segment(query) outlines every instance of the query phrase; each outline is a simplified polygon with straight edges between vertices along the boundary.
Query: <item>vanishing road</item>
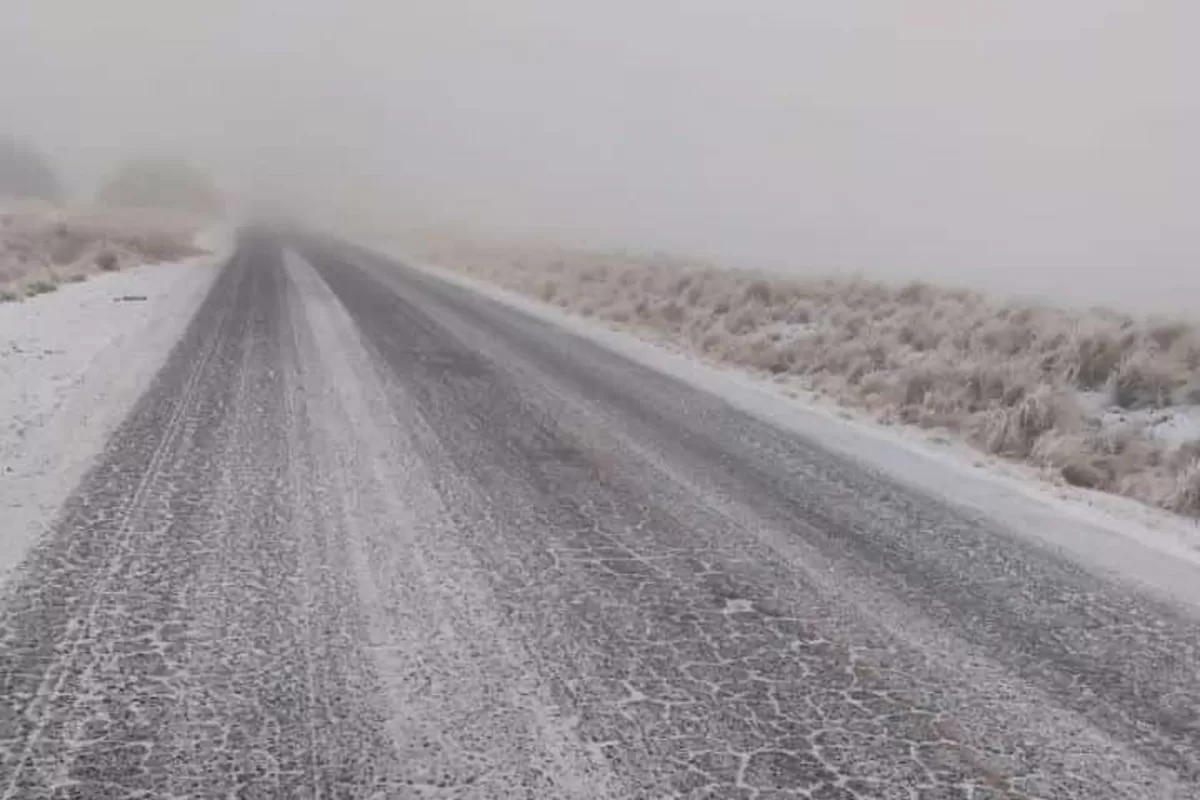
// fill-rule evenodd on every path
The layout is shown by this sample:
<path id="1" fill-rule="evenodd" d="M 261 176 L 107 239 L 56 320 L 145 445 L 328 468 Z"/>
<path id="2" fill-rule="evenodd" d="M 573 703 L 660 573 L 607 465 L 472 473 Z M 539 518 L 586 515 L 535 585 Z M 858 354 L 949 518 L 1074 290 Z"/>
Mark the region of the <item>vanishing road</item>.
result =
<path id="1" fill-rule="evenodd" d="M 20 798 L 939 798 L 1200 798 L 1200 628 L 1194 611 L 1117 583 L 738 411 L 717 399 L 495 302 L 368 252 L 323 238 L 248 228 L 169 360 L 0 598 L 0 800 Z"/>

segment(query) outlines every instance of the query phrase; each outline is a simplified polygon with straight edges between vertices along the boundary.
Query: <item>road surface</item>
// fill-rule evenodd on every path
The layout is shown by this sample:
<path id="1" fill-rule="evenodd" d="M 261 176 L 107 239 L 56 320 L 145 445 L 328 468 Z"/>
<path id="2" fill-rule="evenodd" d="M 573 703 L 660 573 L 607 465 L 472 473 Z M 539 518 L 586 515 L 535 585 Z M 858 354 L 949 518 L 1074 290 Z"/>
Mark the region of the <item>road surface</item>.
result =
<path id="1" fill-rule="evenodd" d="M 356 248 L 315 237 L 247 230 L 171 357 L 0 598 L 0 799 L 21 798 L 975 798 L 1200 798 L 1200 627 L 1193 612 L 1102 577 L 735 410 L 721 401 L 508 308 Z"/>

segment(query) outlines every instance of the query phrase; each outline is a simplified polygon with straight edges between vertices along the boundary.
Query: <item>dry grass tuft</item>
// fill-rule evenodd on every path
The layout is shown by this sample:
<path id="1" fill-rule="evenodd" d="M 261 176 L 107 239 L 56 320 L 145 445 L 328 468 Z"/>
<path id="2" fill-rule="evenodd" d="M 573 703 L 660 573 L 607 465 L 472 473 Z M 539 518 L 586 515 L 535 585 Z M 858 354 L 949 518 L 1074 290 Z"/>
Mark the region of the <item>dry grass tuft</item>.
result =
<path id="1" fill-rule="evenodd" d="M 103 249 L 95 255 L 93 261 L 97 268 L 102 271 L 107 272 L 115 271 L 120 269 L 120 260 L 117 254 L 113 251 L 109 249 Z"/>
<path id="2" fill-rule="evenodd" d="M 40 279 L 31 282 L 26 285 L 26 295 L 30 297 L 53 292 L 57 290 L 59 285 L 57 282 L 45 279 Z"/>
<path id="3" fill-rule="evenodd" d="M 1178 512 L 1193 515 L 1200 513 L 1200 459 L 1194 459 L 1174 475 L 1174 486 L 1161 503 L 1165 507 Z"/>

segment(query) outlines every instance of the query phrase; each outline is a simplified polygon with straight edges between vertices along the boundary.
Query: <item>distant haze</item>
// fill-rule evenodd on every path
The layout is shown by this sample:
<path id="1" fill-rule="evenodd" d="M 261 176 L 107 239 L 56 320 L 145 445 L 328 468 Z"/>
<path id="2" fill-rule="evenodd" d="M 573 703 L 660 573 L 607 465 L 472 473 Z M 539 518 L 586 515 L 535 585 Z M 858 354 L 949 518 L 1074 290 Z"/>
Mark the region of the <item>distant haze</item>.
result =
<path id="1" fill-rule="evenodd" d="M 681 250 L 742 264 L 811 271 L 853 270 L 884 277 L 915 276 L 1088 302 L 1179 308 L 1200 295 L 1200 46 L 1200 4 L 1192 0 L 1008 0 L 980 4 L 961 0 L 589 0 L 205 0 L 0 0 L 0 124 L 30 138 L 53 159 L 65 186 L 87 193 L 122 156 L 149 151 L 180 152 L 213 170 L 227 186 L 321 218 L 372 208 L 381 219 L 456 221 L 604 245 Z"/>

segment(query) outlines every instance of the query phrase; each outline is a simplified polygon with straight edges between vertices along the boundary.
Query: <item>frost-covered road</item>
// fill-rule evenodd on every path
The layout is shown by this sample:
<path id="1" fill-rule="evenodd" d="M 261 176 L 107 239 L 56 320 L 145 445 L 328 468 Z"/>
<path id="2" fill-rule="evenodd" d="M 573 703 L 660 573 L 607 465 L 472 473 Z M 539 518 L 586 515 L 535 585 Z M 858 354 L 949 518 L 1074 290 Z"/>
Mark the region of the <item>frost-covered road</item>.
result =
<path id="1" fill-rule="evenodd" d="M 1143 593 L 920 494 L 680 382 L 478 295 L 341 244 L 248 232 L 164 366 L 39 542 L 5 583 L 0 610 L 0 798 L 72 797 L 655 798 L 1200 798 L 1200 628 L 1194 607 Z"/>

